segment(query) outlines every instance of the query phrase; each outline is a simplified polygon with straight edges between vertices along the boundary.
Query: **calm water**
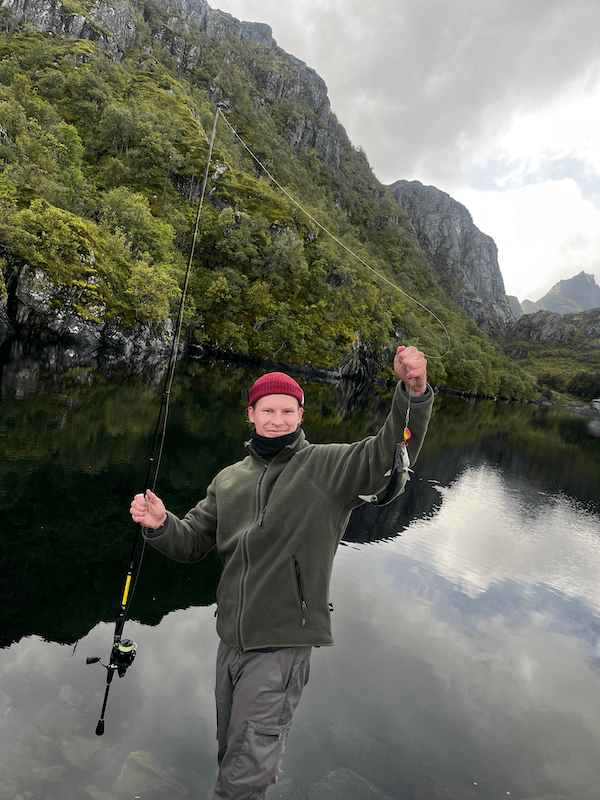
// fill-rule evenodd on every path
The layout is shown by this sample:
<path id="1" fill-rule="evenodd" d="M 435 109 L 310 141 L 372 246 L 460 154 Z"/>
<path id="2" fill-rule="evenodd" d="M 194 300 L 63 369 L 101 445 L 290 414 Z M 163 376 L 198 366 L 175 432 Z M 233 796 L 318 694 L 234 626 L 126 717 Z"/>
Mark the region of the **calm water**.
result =
<path id="1" fill-rule="evenodd" d="M 585 421 L 554 409 L 482 402 L 473 404 L 438 396 L 428 438 L 406 496 L 386 509 L 365 509 L 356 514 L 338 554 L 332 583 L 335 647 L 315 650 L 310 682 L 296 716 L 279 783 L 268 797 L 298 800 L 334 797 L 332 780 L 346 787 L 342 796 L 412 800 L 490 800 L 555 796 L 586 800 L 600 798 L 600 507 L 600 441 Z M 0 412 L 0 506 L 3 522 L 0 549 L 0 798 L 113 799 L 211 798 L 216 750 L 212 688 L 216 646 L 213 600 L 219 564 L 179 565 L 148 551 L 125 633 L 138 643 L 138 656 L 124 679 L 112 682 L 104 737 L 94 735 L 105 686 L 105 670 L 84 660 L 93 654 L 108 658 L 134 531 L 126 515 L 130 498 L 143 484 L 160 396 L 160 371 L 143 377 L 128 376 L 118 365 L 80 363 L 74 353 L 48 350 L 31 356 L 13 350 L 4 356 Z M 177 377 L 158 490 L 174 512 L 183 513 L 199 498 L 216 469 L 240 457 L 245 433 L 243 391 L 259 373 L 245 368 L 189 361 Z M 374 432 L 386 413 L 390 394 L 307 383 L 306 432 L 311 441 L 351 440 Z"/>

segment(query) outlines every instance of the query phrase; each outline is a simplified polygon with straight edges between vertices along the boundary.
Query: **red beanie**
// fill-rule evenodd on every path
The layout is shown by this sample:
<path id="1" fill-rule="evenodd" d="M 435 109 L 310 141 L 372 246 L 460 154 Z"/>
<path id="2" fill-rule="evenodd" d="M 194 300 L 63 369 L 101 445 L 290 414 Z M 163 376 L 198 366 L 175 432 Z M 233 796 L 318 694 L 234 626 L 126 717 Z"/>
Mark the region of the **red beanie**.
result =
<path id="1" fill-rule="evenodd" d="M 296 398 L 302 407 L 304 404 L 304 392 L 298 383 L 292 378 L 286 374 L 281 372 L 272 372 L 264 375 L 257 379 L 249 391 L 249 405 L 253 405 L 257 400 L 267 395 L 276 394 L 282 394 L 289 395 Z"/>

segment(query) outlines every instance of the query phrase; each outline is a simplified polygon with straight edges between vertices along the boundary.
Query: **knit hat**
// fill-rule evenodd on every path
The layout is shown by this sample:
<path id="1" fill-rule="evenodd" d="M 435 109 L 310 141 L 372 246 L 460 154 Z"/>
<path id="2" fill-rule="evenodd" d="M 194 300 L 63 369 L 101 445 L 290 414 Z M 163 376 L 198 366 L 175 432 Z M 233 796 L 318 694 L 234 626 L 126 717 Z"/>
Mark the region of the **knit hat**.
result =
<path id="1" fill-rule="evenodd" d="M 304 404 L 304 392 L 298 383 L 292 378 L 286 374 L 281 372 L 267 373 L 256 380 L 249 391 L 249 405 L 253 405 L 257 400 L 267 395 L 276 394 L 282 394 L 289 395 L 296 398 L 302 407 Z"/>

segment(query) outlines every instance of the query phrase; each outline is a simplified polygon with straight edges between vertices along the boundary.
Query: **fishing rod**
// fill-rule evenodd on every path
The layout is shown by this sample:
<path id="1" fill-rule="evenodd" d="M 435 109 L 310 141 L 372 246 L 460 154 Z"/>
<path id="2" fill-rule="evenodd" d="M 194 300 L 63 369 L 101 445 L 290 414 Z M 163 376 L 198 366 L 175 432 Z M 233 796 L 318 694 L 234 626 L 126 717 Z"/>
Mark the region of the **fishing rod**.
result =
<path id="1" fill-rule="evenodd" d="M 144 497 L 149 489 L 155 491 L 165 441 L 171 391 L 181 336 L 184 309 L 204 198 L 209 174 L 220 106 L 218 104 L 214 118 L 207 159 L 198 205 L 190 252 L 180 301 L 174 335 L 172 340 L 162 394 L 144 486 Z M 137 644 L 129 638 L 123 638 L 123 630 L 141 569 L 147 540 L 141 534 L 142 526 L 138 523 L 136 530 L 122 595 L 119 613 L 116 620 L 113 640 L 108 663 L 102 662 L 99 656 L 86 657 L 86 664 L 100 663 L 106 670 L 106 686 L 100 715 L 95 732 L 98 736 L 103 735 L 105 728 L 105 715 L 110 687 L 115 674 L 122 678 L 134 661 L 137 651 Z M 139 546 L 140 537 L 142 541 L 141 550 Z"/>
<path id="2" fill-rule="evenodd" d="M 165 440 L 171 390 L 181 335 L 184 308 L 193 258 L 211 162 L 219 114 L 242 145 L 275 185 L 315 224 L 364 266 L 382 280 L 428 313 L 440 324 L 448 340 L 446 355 L 450 348 L 450 337 L 444 324 L 432 311 L 371 266 L 320 222 L 305 208 L 279 183 L 242 139 L 223 113 L 223 105 L 219 103 L 216 108 L 196 217 L 190 253 L 179 307 L 175 333 L 172 342 L 145 484 L 144 497 L 148 489 L 155 490 Z M 135 659 L 138 645 L 132 640 L 123 637 L 123 630 L 140 572 L 147 540 L 141 535 L 141 525 L 137 525 L 118 616 L 115 622 L 115 629 L 109 659 L 107 665 L 96 656 L 86 658 L 86 664 L 100 663 L 107 671 L 105 692 L 100 716 L 96 729 L 96 735 L 103 735 L 105 726 L 105 715 L 110 688 L 115 672 L 122 678 Z M 391 483 L 396 480 L 394 473 L 408 477 L 410 464 L 406 458 L 406 440 L 411 434 L 405 427 L 405 441 L 399 446 L 403 449 L 397 453 Z M 385 495 L 369 498 L 369 502 L 382 505 L 389 501 Z M 141 552 L 138 557 L 140 536 L 142 540 Z M 430 355 L 429 358 L 444 358 Z"/>

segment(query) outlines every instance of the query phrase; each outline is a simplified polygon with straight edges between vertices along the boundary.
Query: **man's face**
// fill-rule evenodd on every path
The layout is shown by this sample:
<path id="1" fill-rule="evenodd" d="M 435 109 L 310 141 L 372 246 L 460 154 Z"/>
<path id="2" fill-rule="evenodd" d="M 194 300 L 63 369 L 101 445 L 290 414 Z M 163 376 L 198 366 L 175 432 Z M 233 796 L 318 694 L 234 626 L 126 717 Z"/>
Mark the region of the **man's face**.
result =
<path id="1" fill-rule="evenodd" d="M 295 398 L 288 395 L 278 394 L 272 394 L 260 398 L 253 406 L 249 406 L 248 411 L 249 421 L 253 423 L 258 434 L 265 437 L 272 438 L 282 436 L 294 432 L 300 423 L 303 415 L 303 409 Z"/>

